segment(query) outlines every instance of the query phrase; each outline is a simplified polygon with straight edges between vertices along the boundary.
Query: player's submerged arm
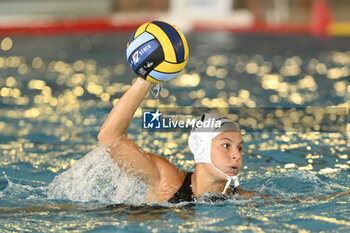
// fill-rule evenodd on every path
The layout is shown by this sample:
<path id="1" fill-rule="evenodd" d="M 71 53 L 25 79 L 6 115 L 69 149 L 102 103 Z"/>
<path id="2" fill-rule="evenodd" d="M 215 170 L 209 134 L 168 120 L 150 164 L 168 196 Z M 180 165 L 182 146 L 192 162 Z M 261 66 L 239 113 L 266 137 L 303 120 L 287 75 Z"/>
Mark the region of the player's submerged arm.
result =
<path id="1" fill-rule="evenodd" d="M 257 192 L 253 191 L 247 191 L 241 188 L 238 189 L 238 194 L 243 197 L 246 198 L 256 197 L 258 196 Z"/>
<path id="2" fill-rule="evenodd" d="M 119 166 L 130 173 L 148 179 L 146 178 L 157 180 L 159 176 L 159 170 L 157 169 L 155 161 L 157 156 L 149 154 L 144 151 L 135 144 L 131 139 L 127 137 L 126 132 L 135 112 L 151 88 L 153 84 L 141 78 L 138 78 L 135 83 L 131 86 L 114 107 L 106 120 L 99 133 L 98 138 L 101 144 L 109 148 L 109 153 L 112 158 Z"/>
<path id="3" fill-rule="evenodd" d="M 266 194 L 262 195 L 255 192 L 247 191 L 240 188 L 238 192 L 242 197 L 247 198 L 255 198 L 255 197 L 264 199 L 264 201 L 263 205 L 266 205 L 274 203 L 289 203 L 310 202 L 316 202 L 328 200 L 334 198 L 336 198 L 346 196 L 350 196 L 350 190 L 345 191 L 341 192 L 337 192 L 332 194 L 327 195 L 318 197 L 281 197 L 271 196 Z M 257 206 L 262 204 L 261 203 L 257 205 Z"/>

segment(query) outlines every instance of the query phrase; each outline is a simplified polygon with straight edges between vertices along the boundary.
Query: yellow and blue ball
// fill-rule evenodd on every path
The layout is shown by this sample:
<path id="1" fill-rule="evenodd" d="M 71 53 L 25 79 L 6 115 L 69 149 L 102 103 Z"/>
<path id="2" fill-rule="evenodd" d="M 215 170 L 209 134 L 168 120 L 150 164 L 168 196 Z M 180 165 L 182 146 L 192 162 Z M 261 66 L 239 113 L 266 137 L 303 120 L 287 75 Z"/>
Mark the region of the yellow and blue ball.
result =
<path id="1" fill-rule="evenodd" d="M 132 69 L 137 75 L 142 77 L 148 81 L 155 83 L 160 83 L 173 79 L 185 68 L 189 54 L 189 48 L 184 34 L 177 28 L 175 26 L 165 22 L 159 21 L 153 21 L 141 25 L 131 36 L 127 45 L 126 55 L 129 64 Z"/>

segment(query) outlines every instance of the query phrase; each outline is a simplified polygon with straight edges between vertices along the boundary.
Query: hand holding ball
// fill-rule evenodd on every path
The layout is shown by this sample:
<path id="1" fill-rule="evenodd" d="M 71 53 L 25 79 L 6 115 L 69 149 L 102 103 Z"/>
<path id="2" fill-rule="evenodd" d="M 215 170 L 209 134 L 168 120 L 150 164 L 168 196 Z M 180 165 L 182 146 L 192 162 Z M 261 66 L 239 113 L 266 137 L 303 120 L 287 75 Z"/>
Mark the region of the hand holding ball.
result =
<path id="1" fill-rule="evenodd" d="M 173 25 L 159 21 L 153 21 L 142 25 L 132 34 L 128 42 L 126 54 L 128 62 L 134 72 L 139 76 L 143 77 L 144 79 L 153 83 L 160 83 L 173 79 L 184 69 L 188 59 L 189 51 L 188 45 L 185 37 L 181 31 Z"/>

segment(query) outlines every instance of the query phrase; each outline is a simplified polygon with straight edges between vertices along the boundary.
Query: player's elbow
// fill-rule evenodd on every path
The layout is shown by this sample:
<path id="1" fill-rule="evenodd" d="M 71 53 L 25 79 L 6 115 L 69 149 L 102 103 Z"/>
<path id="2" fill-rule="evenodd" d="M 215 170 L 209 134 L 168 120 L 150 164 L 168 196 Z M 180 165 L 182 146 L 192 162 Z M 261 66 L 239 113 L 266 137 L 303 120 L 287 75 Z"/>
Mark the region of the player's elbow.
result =
<path id="1" fill-rule="evenodd" d="M 107 130 L 101 129 L 97 137 L 99 142 L 103 145 L 108 146 L 109 146 L 114 143 L 115 143 L 126 136 L 126 133 L 116 132 L 112 132 Z"/>
<path id="2" fill-rule="evenodd" d="M 108 140 L 108 139 L 107 135 L 102 131 L 104 130 L 101 130 L 98 135 L 97 137 L 99 142 L 102 144 L 106 145 Z"/>

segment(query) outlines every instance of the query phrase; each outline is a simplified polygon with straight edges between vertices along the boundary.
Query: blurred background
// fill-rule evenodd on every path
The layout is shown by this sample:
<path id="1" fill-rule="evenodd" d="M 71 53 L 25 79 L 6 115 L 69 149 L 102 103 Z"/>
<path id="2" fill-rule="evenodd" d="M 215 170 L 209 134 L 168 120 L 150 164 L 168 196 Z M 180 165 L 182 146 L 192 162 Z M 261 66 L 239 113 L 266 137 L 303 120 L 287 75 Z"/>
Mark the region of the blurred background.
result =
<path id="1" fill-rule="evenodd" d="M 17 33 L 27 31 L 38 32 L 38 30 L 54 31 L 73 30 L 88 31 L 115 30 L 129 28 L 134 28 L 141 22 L 152 19 L 176 20 L 178 26 L 184 30 L 223 30 L 253 32 L 294 33 L 311 33 L 322 36 L 327 35 L 350 35 L 350 17 L 348 13 L 350 9 L 350 3 L 346 0 L 334 0 L 330 1 L 322 0 L 62 0 L 58 1 L 52 0 L 0 0 L 0 33 Z"/>
<path id="2" fill-rule="evenodd" d="M 126 44 L 133 30 L 143 23 L 152 20 L 165 20 L 179 27 L 185 34 L 189 44 L 190 54 L 186 68 L 177 78 L 161 85 L 156 85 L 137 111 L 128 129 L 128 136 L 145 150 L 165 157 L 182 170 L 194 170 L 193 157 L 187 145 L 188 132 L 143 132 L 141 125 L 142 110 L 146 108 L 207 109 L 238 110 L 239 114 L 223 113 L 241 124 L 244 140 L 244 163 L 240 180 L 243 188 L 282 197 L 314 197 L 349 190 L 350 118 L 348 113 L 350 100 L 350 0 L 77 0 L 0 0 L 0 232 L 81 232 L 76 229 L 92 232 L 120 230 L 124 232 L 163 232 L 226 232 L 231 231 L 272 232 L 314 232 L 329 231 L 350 232 L 350 210 L 348 197 L 292 205 L 279 203 L 256 205 L 255 201 L 246 205 L 204 205 L 196 210 L 195 214 L 177 208 L 161 217 L 156 209 L 155 221 L 136 222 L 133 211 L 100 212 L 82 211 L 74 206 L 69 208 L 52 205 L 87 200 L 91 203 L 123 203 L 132 193 L 121 177 L 105 171 L 98 175 L 94 172 L 104 165 L 99 159 L 97 134 L 112 108 L 130 86 L 136 76 L 131 70 L 125 58 Z M 63 180 L 56 192 L 46 193 L 47 188 L 55 178 L 75 165 L 78 164 L 80 179 Z M 83 166 L 76 163 L 88 153 L 96 159 Z M 150 216 L 148 209 L 139 209 L 140 218 Z M 114 195 L 109 186 L 129 195 Z M 22 208 L 36 204 L 42 206 L 33 210 Z M 74 189 L 70 182 L 76 182 L 82 189 Z M 322 119 L 328 120 L 327 128 L 322 128 Z M 260 114 L 259 109 L 268 110 L 266 115 Z M 113 185 L 104 185 L 110 181 Z"/>

